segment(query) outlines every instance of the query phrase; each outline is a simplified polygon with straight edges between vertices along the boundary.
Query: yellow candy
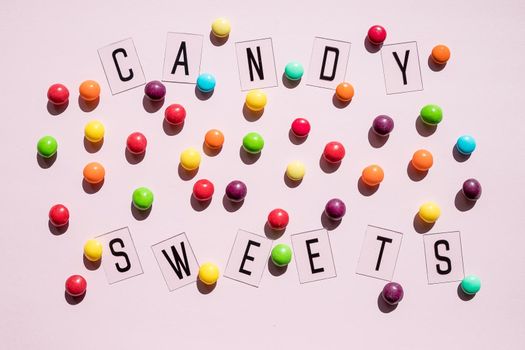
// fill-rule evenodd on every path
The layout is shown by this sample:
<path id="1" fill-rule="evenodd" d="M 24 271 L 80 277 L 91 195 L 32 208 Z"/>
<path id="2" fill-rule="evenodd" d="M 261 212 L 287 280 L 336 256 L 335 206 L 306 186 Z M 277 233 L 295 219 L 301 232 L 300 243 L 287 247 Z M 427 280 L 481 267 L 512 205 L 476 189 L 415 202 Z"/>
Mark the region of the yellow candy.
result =
<path id="1" fill-rule="evenodd" d="M 182 167 L 186 170 L 191 171 L 195 170 L 200 166 L 201 156 L 199 152 L 195 149 L 190 147 L 186 149 L 181 153 L 180 158 L 180 163 Z"/>
<path id="2" fill-rule="evenodd" d="M 202 264 L 199 269 L 199 274 L 198 276 L 201 282 L 207 285 L 212 285 L 216 283 L 219 277 L 219 270 L 218 266 L 213 263 L 209 262 Z"/>
<path id="3" fill-rule="evenodd" d="M 90 239 L 85 243 L 84 248 L 84 256 L 90 261 L 96 262 L 102 258 L 102 244 L 98 241 L 94 239 Z"/>
<path id="4" fill-rule="evenodd" d="M 294 181 L 298 181 L 302 180 L 305 174 L 306 170 L 305 166 L 302 162 L 298 161 L 294 161 L 290 163 L 289 163 L 286 170 L 286 174 L 288 178 Z"/>
<path id="5" fill-rule="evenodd" d="M 437 220 L 440 216 L 441 212 L 440 208 L 437 203 L 433 202 L 426 202 L 420 206 L 419 211 L 419 217 L 425 222 L 429 223 L 433 223 L 437 221 Z"/>
<path id="6" fill-rule="evenodd" d="M 89 122 L 88 122 L 85 127 L 85 138 L 89 141 L 94 143 L 99 142 L 104 138 L 105 129 L 103 124 L 99 121 L 97 120 L 93 120 Z"/>
<path id="7" fill-rule="evenodd" d="M 224 38 L 228 36 L 230 34 L 231 28 L 230 22 L 225 18 L 217 18 L 212 24 L 212 31 L 214 35 L 220 38 Z"/>
<path id="8" fill-rule="evenodd" d="M 247 93 L 245 102 L 247 107 L 251 110 L 254 111 L 259 111 L 263 110 L 267 102 L 267 98 L 265 93 L 263 91 L 259 90 L 252 90 Z"/>

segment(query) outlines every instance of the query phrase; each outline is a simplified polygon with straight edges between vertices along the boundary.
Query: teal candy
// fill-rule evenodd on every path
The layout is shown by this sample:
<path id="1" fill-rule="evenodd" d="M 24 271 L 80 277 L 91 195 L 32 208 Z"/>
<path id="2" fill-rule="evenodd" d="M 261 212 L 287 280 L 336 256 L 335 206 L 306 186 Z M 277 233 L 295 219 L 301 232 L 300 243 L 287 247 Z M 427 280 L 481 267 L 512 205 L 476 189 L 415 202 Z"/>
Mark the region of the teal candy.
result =
<path id="1" fill-rule="evenodd" d="M 456 143 L 457 150 L 462 154 L 465 155 L 470 155 L 476 148 L 476 143 L 475 139 L 471 136 L 467 135 L 462 135 L 464 136 L 459 137 Z"/>
<path id="2" fill-rule="evenodd" d="M 475 294 L 480 291 L 481 285 L 481 281 L 478 276 L 470 275 L 464 278 L 461 283 L 461 288 L 463 292 L 469 295 L 471 295 Z"/>
<path id="3" fill-rule="evenodd" d="M 215 89 L 216 82 L 215 77 L 212 75 L 208 73 L 203 73 L 198 76 L 197 81 L 197 88 L 202 92 L 206 93 L 210 92 Z"/>
<path id="4" fill-rule="evenodd" d="M 304 69 L 300 62 L 294 61 L 292 61 L 287 64 L 285 68 L 285 76 L 290 80 L 295 81 L 301 79 L 304 73 Z"/>
<path id="5" fill-rule="evenodd" d="M 440 123 L 442 121 L 443 115 L 442 109 L 438 106 L 436 105 L 430 104 L 423 107 L 420 112 L 420 116 L 423 122 L 430 125 L 436 125 Z"/>

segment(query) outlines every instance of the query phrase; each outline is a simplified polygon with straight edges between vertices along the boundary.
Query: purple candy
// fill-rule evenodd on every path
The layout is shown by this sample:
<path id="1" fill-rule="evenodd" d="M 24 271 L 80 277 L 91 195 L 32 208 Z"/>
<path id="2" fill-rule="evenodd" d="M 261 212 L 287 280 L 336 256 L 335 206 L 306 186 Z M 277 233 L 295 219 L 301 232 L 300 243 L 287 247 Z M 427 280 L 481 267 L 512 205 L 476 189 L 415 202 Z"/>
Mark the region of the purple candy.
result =
<path id="1" fill-rule="evenodd" d="M 234 180 L 229 183 L 226 188 L 225 192 L 228 199 L 234 202 L 239 202 L 245 199 L 245 198 L 247 194 L 247 187 L 243 182 L 238 180 Z"/>
<path id="2" fill-rule="evenodd" d="M 478 200 L 480 197 L 482 192 L 482 188 L 480 183 L 476 179 L 472 178 L 466 180 L 463 184 L 462 189 L 464 196 L 468 199 L 474 201 Z"/>
<path id="3" fill-rule="evenodd" d="M 402 286 L 398 283 L 394 282 L 388 282 L 384 287 L 382 293 L 382 297 L 385 302 L 391 305 L 395 305 L 403 299 L 404 294 Z"/>
<path id="4" fill-rule="evenodd" d="M 154 101 L 158 101 L 164 99 L 164 98 L 166 94 L 166 90 L 165 86 L 159 81 L 155 80 L 147 83 L 144 90 L 146 96 L 149 98 Z"/>
<path id="5" fill-rule="evenodd" d="M 346 207 L 343 201 L 337 198 L 335 198 L 328 201 L 325 207 L 325 214 L 330 218 L 334 220 L 341 220 L 345 214 L 346 212 Z"/>
<path id="6" fill-rule="evenodd" d="M 375 133 L 381 136 L 385 136 L 391 133 L 394 128 L 394 122 L 392 118 L 386 115 L 379 115 L 374 119 L 372 127 Z"/>

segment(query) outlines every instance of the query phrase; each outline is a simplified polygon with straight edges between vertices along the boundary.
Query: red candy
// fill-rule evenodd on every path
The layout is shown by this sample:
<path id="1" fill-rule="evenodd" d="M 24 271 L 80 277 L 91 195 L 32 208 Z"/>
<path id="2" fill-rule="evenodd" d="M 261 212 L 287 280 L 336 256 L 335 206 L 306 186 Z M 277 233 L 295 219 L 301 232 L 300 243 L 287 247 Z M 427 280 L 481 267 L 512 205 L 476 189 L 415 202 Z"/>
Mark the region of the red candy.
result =
<path id="1" fill-rule="evenodd" d="M 86 292 L 87 284 L 86 280 L 80 275 L 72 275 L 66 280 L 65 287 L 66 291 L 70 296 L 77 297 L 82 295 Z"/>
<path id="2" fill-rule="evenodd" d="M 340 143 L 336 141 L 333 141 L 328 143 L 325 147 L 323 154 L 323 156 L 328 162 L 333 163 L 337 163 L 341 161 L 344 157 L 345 155 L 345 150 L 344 146 Z"/>
<path id="3" fill-rule="evenodd" d="M 206 201 L 212 198 L 214 191 L 214 187 L 213 183 L 206 179 L 201 179 L 196 182 L 193 187 L 193 195 L 197 200 L 202 201 Z"/>
<path id="4" fill-rule="evenodd" d="M 61 105 L 67 102 L 68 102 L 69 96 L 69 92 L 67 88 L 62 84 L 54 84 L 49 87 L 47 94 L 48 100 L 52 103 L 56 105 Z"/>
<path id="5" fill-rule="evenodd" d="M 145 152 L 147 144 L 147 140 L 146 138 L 142 133 L 138 132 L 133 132 L 135 133 L 130 134 L 127 139 L 127 148 L 131 153 L 136 154 L 141 154 Z"/>
<path id="6" fill-rule="evenodd" d="M 271 211 L 268 216 L 268 223 L 270 227 L 271 228 L 275 230 L 284 230 L 288 224 L 289 222 L 289 216 L 288 214 L 285 210 L 278 208 Z"/>
<path id="7" fill-rule="evenodd" d="M 60 227 L 65 225 L 68 223 L 69 219 L 69 213 L 68 208 L 61 204 L 57 204 L 53 206 L 52 206 L 48 214 L 50 222 L 56 227 Z"/>
<path id="8" fill-rule="evenodd" d="M 165 113 L 165 120 L 169 123 L 174 125 L 178 125 L 183 124 L 186 116 L 186 112 L 183 106 L 179 104 L 172 104 L 166 108 Z"/>
<path id="9" fill-rule="evenodd" d="M 298 118 L 293 121 L 293 122 L 291 126 L 291 129 L 294 134 L 298 137 L 304 137 L 308 136 L 309 133 L 311 128 L 310 124 L 307 119 L 302 118 Z"/>
<path id="10" fill-rule="evenodd" d="M 385 41 L 387 34 L 385 28 L 379 25 L 374 25 L 369 29 L 368 34 L 368 38 L 371 43 L 377 45 L 381 45 Z"/>

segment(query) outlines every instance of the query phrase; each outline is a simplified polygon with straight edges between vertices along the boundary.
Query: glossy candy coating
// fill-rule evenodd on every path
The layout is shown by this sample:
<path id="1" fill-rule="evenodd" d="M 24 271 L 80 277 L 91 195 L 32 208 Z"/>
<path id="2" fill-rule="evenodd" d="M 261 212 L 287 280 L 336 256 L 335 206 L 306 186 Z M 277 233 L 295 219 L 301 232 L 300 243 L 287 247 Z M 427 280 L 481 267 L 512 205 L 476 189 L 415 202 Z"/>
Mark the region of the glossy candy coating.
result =
<path id="1" fill-rule="evenodd" d="M 90 162 L 85 166 L 83 170 L 83 174 L 85 181 L 91 184 L 98 184 L 102 182 L 104 180 L 105 176 L 105 170 L 101 163 L 95 162 Z"/>
<path id="2" fill-rule="evenodd" d="M 247 194 L 247 187 L 244 182 L 238 180 L 234 180 L 229 183 L 226 188 L 225 191 L 226 196 L 230 201 L 235 202 L 239 202 L 244 200 Z"/>
<path id="3" fill-rule="evenodd" d="M 55 155 L 57 151 L 58 147 L 58 145 L 57 140 L 53 137 L 48 135 L 43 137 L 38 141 L 37 146 L 37 151 L 40 156 L 44 158 L 49 158 Z"/>
<path id="4" fill-rule="evenodd" d="M 51 207 L 48 214 L 49 220 L 53 226 L 57 227 L 61 227 L 67 224 L 68 224 L 70 216 L 69 212 L 66 206 L 65 206 L 61 204 L 56 204 Z"/>
<path id="5" fill-rule="evenodd" d="M 334 141 L 331 142 L 327 143 L 325 147 L 323 152 L 323 156 L 326 160 L 327 161 L 331 163 L 336 163 L 341 162 L 345 155 L 345 148 L 340 142 Z"/>
<path id="6" fill-rule="evenodd" d="M 290 247 L 286 244 L 280 243 L 282 244 L 278 244 L 272 249 L 271 254 L 271 259 L 274 264 L 279 267 L 283 267 L 287 265 L 291 262 L 292 256 L 292 251 Z"/>
<path id="7" fill-rule="evenodd" d="M 311 129 L 311 126 L 308 120 L 304 118 L 296 118 L 292 123 L 291 125 L 291 129 L 294 135 L 301 138 L 307 137 Z"/>
<path id="8" fill-rule="evenodd" d="M 373 131 L 378 135 L 382 136 L 386 136 L 388 135 L 393 131 L 394 127 L 394 122 L 392 118 L 386 115 L 378 115 L 374 120 L 372 126 Z"/>
<path id="9" fill-rule="evenodd" d="M 387 34 L 385 28 L 379 25 L 375 25 L 369 28 L 367 37 L 370 42 L 375 45 L 380 45 L 385 41 Z"/>
<path id="10" fill-rule="evenodd" d="M 432 153 L 426 150 L 422 149 L 420 149 L 414 153 L 411 162 L 412 166 L 417 170 L 422 172 L 427 171 L 432 167 L 433 163 L 433 158 Z"/>
<path id="11" fill-rule="evenodd" d="M 210 262 L 206 262 L 201 265 L 199 269 L 198 277 L 201 282 L 207 285 L 212 285 L 216 283 L 218 279 L 220 274 L 218 266 L 215 264 Z"/>
<path id="12" fill-rule="evenodd" d="M 376 186 L 380 184 L 383 180 L 384 178 L 384 172 L 381 167 L 375 164 L 373 164 L 363 169 L 361 178 L 364 183 L 369 186 Z"/>
<path id="13" fill-rule="evenodd" d="M 92 120 L 86 124 L 84 129 L 85 137 L 89 142 L 95 143 L 99 142 L 104 138 L 105 130 L 103 123 L 98 120 Z"/>
<path id="14" fill-rule="evenodd" d="M 69 91 L 65 85 L 57 83 L 50 86 L 47 93 L 47 97 L 50 102 L 55 105 L 61 105 L 67 103 L 69 98 Z"/>
<path id="15" fill-rule="evenodd" d="M 95 239 L 88 239 L 84 245 L 84 256 L 85 256 L 87 260 L 94 262 L 98 261 L 102 258 L 103 248 L 102 244 L 97 240 Z"/>
<path id="16" fill-rule="evenodd" d="M 205 145 L 209 148 L 215 150 L 222 148 L 222 147 L 224 143 L 224 136 L 223 134 L 220 130 L 214 129 L 208 131 L 205 135 Z"/>
<path id="17" fill-rule="evenodd" d="M 306 170 L 305 164 L 299 161 L 293 161 L 288 164 L 286 171 L 286 175 L 290 180 L 295 181 L 300 181 L 304 178 Z"/>
<path id="18" fill-rule="evenodd" d="M 261 135 L 255 132 L 251 132 L 247 134 L 246 134 L 243 139 L 243 147 L 245 151 L 249 153 L 254 154 L 260 153 L 264 146 L 264 140 Z"/>
<path id="19" fill-rule="evenodd" d="M 395 305 L 397 304 L 403 299 L 404 293 L 402 286 L 398 283 L 394 282 L 388 282 L 384 287 L 382 291 L 382 297 L 385 302 L 391 305 Z"/>
<path id="20" fill-rule="evenodd" d="M 221 18 L 223 17 L 215 19 L 212 23 L 211 28 L 213 35 L 214 35 L 219 38 L 224 38 L 228 36 L 229 36 L 231 29 L 231 25 L 228 19 L 224 18 Z"/>
<path id="21" fill-rule="evenodd" d="M 150 100 L 155 101 L 160 101 L 164 99 L 166 94 L 166 88 L 163 83 L 157 80 L 154 80 L 149 82 L 145 85 L 144 92 L 145 94 Z"/>
<path id="22" fill-rule="evenodd" d="M 482 189 L 481 185 L 478 180 L 474 179 L 475 178 L 470 178 L 465 181 L 462 186 L 462 191 L 465 197 L 470 200 L 475 201 L 479 199 L 482 193 Z"/>
<path id="23" fill-rule="evenodd" d="M 421 219 L 422 220 L 427 223 L 431 224 L 436 222 L 440 216 L 441 212 L 440 208 L 437 203 L 429 201 L 424 203 L 420 206 L 418 214 Z"/>
<path id="24" fill-rule="evenodd" d="M 99 83 L 93 80 L 87 80 L 83 82 L 82 82 L 79 87 L 79 93 L 81 98 L 86 101 L 94 101 L 98 99 L 99 98 L 101 89 Z"/>
<path id="25" fill-rule="evenodd" d="M 337 85 L 335 94 L 338 99 L 343 102 L 347 102 L 351 101 L 354 96 L 354 89 L 352 85 L 347 82 L 343 82 Z"/>
<path id="26" fill-rule="evenodd" d="M 246 96 L 245 101 L 246 107 L 252 111 L 256 111 L 254 112 L 260 111 L 264 109 L 267 103 L 267 98 L 266 93 L 261 90 L 255 89 L 257 90 L 252 90 L 247 93 Z"/>
<path id="27" fill-rule="evenodd" d="M 172 104 L 166 108 L 165 111 L 165 120 L 170 124 L 175 125 L 179 125 L 183 123 L 184 123 L 186 116 L 186 111 L 184 107 L 182 105 L 178 104 Z"/>
<path id="28" fill-rule="evenodd" d="M 276 230 L 284 230 L 288 224 L 289 222 L 289 216 L 287 212 L 283 209 L 278 208 L 273 210 L 269 213 L 267 221 L 270 228 Z"/>
<path id="29" fill-rule="evenodd" d="M 480 278 L 474 275 L 467 275 L 462 281 L 460 285 L 463 292 L 469 295 L 474 295 L 474 294 L 478 293 L 481 287 L 481 282 Z"/>
<path id="30" fill-rule="evenodd" d="M 146 150 L 147 144 L 147 140 L 145 136 L 141 133 L 139 132 L 132 132 L 128 137 L 126 142 L 126 146 L 129 152 L 133 153 L 134 154 L 143 154 Z"/>
<path id="31" fill-rule="evenodd" d="M 301 79 L 304 73 L 304 69 L 301 63 L 296 61 L 290 61 L 285 67 L 285 74 L 286 78 L 292 81 L 296 81 Z"/>
<path id="32" fill-rule="evenodd" d="M 458 139 L 456 143 L 456 148 L 460 154 L 467 155 L 467 156 L 472 154 L 476 148 L 477 145 L 475 140 L 472 136 L 468 135 L 463 135 L 458 138 Z"/>
<path id="33" fill-rule="evenodd" d="M 197 81 L 197 86 L 198 90 L 204 93 L 208 93 L 214 90 L 214 89 L 216 85 L 216 81 L 214 76 L 208 73 L 203 73 L 198 76 Z"/>
<path id="34" fill-rule="evenodd" d="M 420 116 L 422 121 L 426 124 L 431 125 L 435 125 L 439 124 L 442 120 L 443 116 L 443 112 L 441 108 L 437 105 L 433 104 L 428 104 L 423 107 L 420 112 Z"/>
<path id="35" fill-rule="evenodd" d="M 87 287 L 87 283 L 85 279 L 80 275 L 73 275 L 68 278 L 67 279 L 65 283 L 65 289 L 68 294 L 73 297 L 77 297 L 83 295 L 86 291 Z"/>
<path id="36" fill-rule="evenodd" d="M 211 199 L 213 195 L 214 191 L 214 186 L 212 182 L 206 179 L 201 179 L 196 182 L 193 187 L 193 196 L 199 201 L 207 201 Z"/>
<path id="37" fill-rule="evenodd" d="M 185 170 L 189 171 L 193 171 L 197 169 L 200 165 L 201 160 L 201 156 L 199 152 L 194 148 L 191 147 L 186 149 L 181 153 L 180 158 L 180 164 Z"/>
<path id="38" fill-rule="evenodd" d="M 152 205 L 154 200 L 154 196 L 153 192 L 149 189 L 145 187 L 140 187 L 136 189 L 135 189 L 132 195 L 132 200 L 134 207 L 138 209 L 139 210 L 146 210 L 150 209 Z"/>
<path id="39" fill-rule="evenodd" d="M 448 60 L 449 60 L 451 55 L 450 50 L 447 46 L 440 44 L 441 45 L 437 45 L 432 49 L 431 56 L 432 60 L 437 64 L 441 65 L 446 64 Z"/>
<path id="40" fill-rule="evenodd" d="M 331 219 L 336 221 L 341 220 L 344 216 L 346 212 L 346 207 L 345 203 L 341 200 L 337 198 L 333 198 L 326 203 L 324 213 Z"/>

